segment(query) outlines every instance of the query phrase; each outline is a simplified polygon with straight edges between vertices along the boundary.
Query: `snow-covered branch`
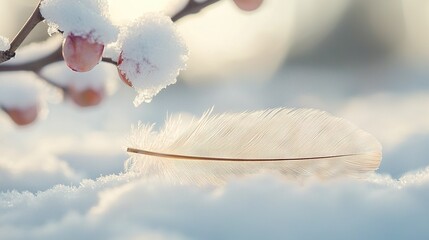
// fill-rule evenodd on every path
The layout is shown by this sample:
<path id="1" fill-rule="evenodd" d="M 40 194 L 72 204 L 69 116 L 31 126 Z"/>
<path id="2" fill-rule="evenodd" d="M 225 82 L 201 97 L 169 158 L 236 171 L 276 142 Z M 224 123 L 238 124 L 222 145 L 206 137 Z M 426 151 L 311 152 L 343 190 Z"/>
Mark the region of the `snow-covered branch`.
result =
<path id="1" fill-rule="evenodd" d="M 0 36 L 0 72 L 31 72 L 38 78 L 59 89 L 66 95 L 70 96 L 79 106 L 92 106 L 97 104 L 104 94 L 103 88 L 99 83 L 96 91 L 91 84 L 85 85 L 73 96 L 72 83 L 59 83 L 54 79 L 46 77 L 46 69 L 52 64 L 64 61 L 71 70 L 81 73 L 90 71 L 101 62 L 106 62 L 115 66 L 123 82 L 134 88 L 138 94 L 133 104 L 137 106 L 143 102 L 150 102 L 155 95 L 170 84 L 174 84 L 181 70 L 185 68 L 188 57 L 188 49 L 174 23 L 184 17 L 198 12 L 220 0 L 190 0 L 179 6 L 174 6 L 168 16 L 158 13 L 147 13 L 132 22 L 122 26 L 114 25 L 111 21 L 107 0 L 83 0 L 79 1 L 59 0 L 40 0 L 36 8 L 22 28 L 11 42 L 7 39 Z M 48 32 L 50 36 L 57 33 L 57 40 L 50 41 L 53 37 L 44 42 L 32 47 L 18 48 L 32 30 L 41 20 L 49 26 Z M 248 4 L 256 1 L 260 5 L 261 0 L 233 0 L 240 9 L 248 11 Z M 63 68 L 58 68 L 60 72 L 56 76 L 64 77 L 69 73 Z M 0 107 L 6 111 L 5 107 L 0 103 Z M 20 58 L 14 58 L 16 54 Z M 8 85 L 2 85 L 4 89 Z"/>
<path id="2" fill-rule="evenodd" d="M 13 40 L 10 44 L 10 47 L 6 50 L 0 50 L 0 64 L 9 60 L 15 57 L 16 53 L 15 53 L 21 44 L 38 23 L 42 22 L 45 18 L 41 15 L 40 8 L 40 3 L 39 3 L 32 14 Z M 57 50 L 50 55 L 39 59 L 34 59 L 31 61 L 23 63 L 10 65 L 0 65 L 0 72 L 5 71 L 12 71 L 25 70 L 37 72 L 44 66 L 48 65 L 48 64 L 63 60 L 63 56 L 61 55 L 62 47 L 63 46 L 59 45 Z M 203 1 L 193 0 L 189 0 L 186 6 L 180 10 L 170 18 L 175 22 L 186 16 L 200 12 L 202 9 L 219 1 L 220 0 L 209 0 Z M 108 57 L 103 57 L 101 61 L 117 65 L 116 61 Z"/>

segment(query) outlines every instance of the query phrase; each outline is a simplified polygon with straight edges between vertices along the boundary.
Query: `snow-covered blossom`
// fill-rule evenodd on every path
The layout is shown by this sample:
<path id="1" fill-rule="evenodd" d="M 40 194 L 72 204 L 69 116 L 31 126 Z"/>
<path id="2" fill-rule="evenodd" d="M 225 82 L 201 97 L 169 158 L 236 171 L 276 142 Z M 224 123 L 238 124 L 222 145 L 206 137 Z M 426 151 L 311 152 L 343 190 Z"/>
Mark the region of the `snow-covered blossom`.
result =
<path id="1" fill-rule="evenodd" d="M 175 83 L 180 70 L 185 68 L 188 55 L 188 49 L 173 23 L 169 17 L 156 13 L 148 13 L 137 19 L 128 25 L 124 26 L 121 30 L 116 47 L 120 53 L 118 67 L 121 74 L 128 80 L 138 93 L 138 95 L 134 101 L 136 106 L 143 102 L 150 102 L 153 96 L 169 85 Z"/>
<path id="2" fill-rule="evenodd" d="M 49 26 L 48 32 L 51 34 L 59 30 L 63 31 L 65 36 L 69 35 L 71 33 L 76 36 L 89 36 L 94 41 L 103 44 L 107 44 L 116 40 L 118 30 L 111 22 L 108 17 L 108 5 L 106 0 L 42 0 L 40 8 L 41 13 Z"/>

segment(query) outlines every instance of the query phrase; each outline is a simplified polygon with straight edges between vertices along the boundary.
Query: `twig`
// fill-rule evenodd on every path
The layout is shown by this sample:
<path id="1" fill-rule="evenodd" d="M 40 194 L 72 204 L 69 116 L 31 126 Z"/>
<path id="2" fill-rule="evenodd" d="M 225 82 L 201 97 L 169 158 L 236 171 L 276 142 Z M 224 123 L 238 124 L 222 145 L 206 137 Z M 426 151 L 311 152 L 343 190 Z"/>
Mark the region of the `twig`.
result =
<path id="1" fill-rule="evenodd" d="M 0 72 L 5 71 L 19 71 L 21 70 L 32 71 L 36 73 L 40 71 L 45 66 L 55 62 L 62 61 L 63 61 L 62 50 L 61 44 L 55 51 L 50 54 L 39 59 L 37 59 L 27 62 L 19 64 L 0 65 Z M 116 65 L 116 62 L 109 58 L 102 58 L 102 61 Z"/>
<path id="2" fill-rule="evenodd" d="M 28 62 L 20 64 L 14 65 L 13 64 L 9 65 L 0 65 L 0 72 L 13 71 L 22 71 L 22 70 L 34 72 L 39 78 L 43 80 L 49 84 L 62 90 L 62 91 L 66 91 L 66 89 L 62 86 L 48 79 L 41 74 L 41 71 L 43 67 L 50 64 L 55 62 L 62 61 L 63 59 L 61 52 L 62 48 L 57 48 L 55 51 L 48 55 L 40 59 L 38 59 Z"/>
<path id="3" fill-rule="evenodd" d="M 117 62 L 110 58 L 104 57 L 103 57 L 101 61 L 108 63 L 110 63 L 114 65 L 117 65 Z"/>
<path id="4" fill-rule="evenodd" d="M 39 59 L 37 59 L 19 64 L 14 64 L 0 65 L 0 72 L 3 71 L 18 71 L 23 70 L 32 71 L 36 73 L 38 72 L 45 66 L 55 62 L 61 61 L 63 60 L 61 47 L 60 47 L 50 54 Z"/>
<path id="5" fill-rule="evenodd" d="M 29 18 L 10 44 L 10 48 L 8 50 L 4 51 L 0 51 L 0 63 L 2 63 L 9 60 L 15 56 L 15 52 L 19 47 L 28 35 L 34 28 L 37 24 L 44 20 L 44 19 L 40 12 L 40 1 L 39 3 Z"/>
<path id="6" fill-rule="evenodd" d="M 189 0 L 187 5 L 180 11 L 173 16 L 171 18 L 173 22 L 175 22 L 184 17 L 188 15 L 195 14 L 199 12 L 204 8 L 210 5 L 219 1 L 221 0 L 207 0 L 201 3 L 197 2 L 194 0 Z"/>
<path id="7" fill-rule="evenodd" d="M 67 93 L 68 89 L 68 88 L 57 83 L 48 78 L 41 74 L 40 70 L 39 72 L 35 72 L 35 73 L 38 77 L 38 78 L 55 87 L 62 91 L 64 92 L 62 93 Z"/>

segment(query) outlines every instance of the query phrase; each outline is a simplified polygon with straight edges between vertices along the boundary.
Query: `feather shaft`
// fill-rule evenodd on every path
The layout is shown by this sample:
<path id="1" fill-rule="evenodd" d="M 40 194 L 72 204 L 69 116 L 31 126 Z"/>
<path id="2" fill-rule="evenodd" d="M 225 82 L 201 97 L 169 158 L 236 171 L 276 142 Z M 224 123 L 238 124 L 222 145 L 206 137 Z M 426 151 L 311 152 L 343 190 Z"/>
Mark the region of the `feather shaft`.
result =
<path id="1" fill-rule="evenodd" d="M 238 158 L 218 157 L 198 156 L 186 155 L 172 154 L 145 150 L 133 148 L 127 148 L 127 152 L 134 153 L 163 158 L 177 159 L 182 160 L 200 160 L 219 161 L 223 161 L 227 162 L 231 161 L 236 162 L 265 162 L 288 161 L 303 161 L 308 160 L 329 159 L 337 159 L 345 157 L 357 156 L 361 154 L 345 154 L 325 156 L 306 157 L 288 158 Z"/>

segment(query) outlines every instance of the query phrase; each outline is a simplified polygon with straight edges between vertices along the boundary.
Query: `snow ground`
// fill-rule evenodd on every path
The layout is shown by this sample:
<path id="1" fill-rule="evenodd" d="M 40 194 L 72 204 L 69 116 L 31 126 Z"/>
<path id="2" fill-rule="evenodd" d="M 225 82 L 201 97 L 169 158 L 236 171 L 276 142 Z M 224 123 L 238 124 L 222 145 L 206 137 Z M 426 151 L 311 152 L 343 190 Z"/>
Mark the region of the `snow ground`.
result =
<path id="1" fill-rule="evenodd" d="M 132 103 L 134 92 L 121 84 L 118 92 L 93 109 L 81 109 L 68 102 L 49 106 L 50 114 L 33 126 L 18 129 L 4 116 L 0 115 L 0 237 L 6 239 L 244 239 L 313 239 L 317 237 L 325 239 L 401 239 L 408 237 L 425 240 L 429 235 L 426 225 L 429 213 L 427 208 L 429 180 L 427 155 L 424 151 L 429 142 L 429 95 L 428 72 L 406 67 L 391 67 L 374 71 L 342 69 L 319 69 L 291 66 L 283 68 L 272 81 L 265 83 L 239 83 L 203 85 L 186 85 L 182 83 L 171 86 L 157 96 L 151 103 L 135 108 Z M 276 107 L 311 107 L 326 110 L 335 115 L 344 117 L 377 137 L 383 145 L 384 155 L 380 170 L 368 180 L 338 179 L 323 181 L 313 179 L 303 183 L 288 182 L 276 176 L 265 175 L 233 180 L 224 186 L 218 187 L 174 186 L 124 173 L 123 165 L 127 158 L 124 145 L 131 126 L 139 121 L 154 122 L 161 126 L 167 114 L 180 113 L 199 115 L 214 105 L 216 112 L 252 110 Z"/>

